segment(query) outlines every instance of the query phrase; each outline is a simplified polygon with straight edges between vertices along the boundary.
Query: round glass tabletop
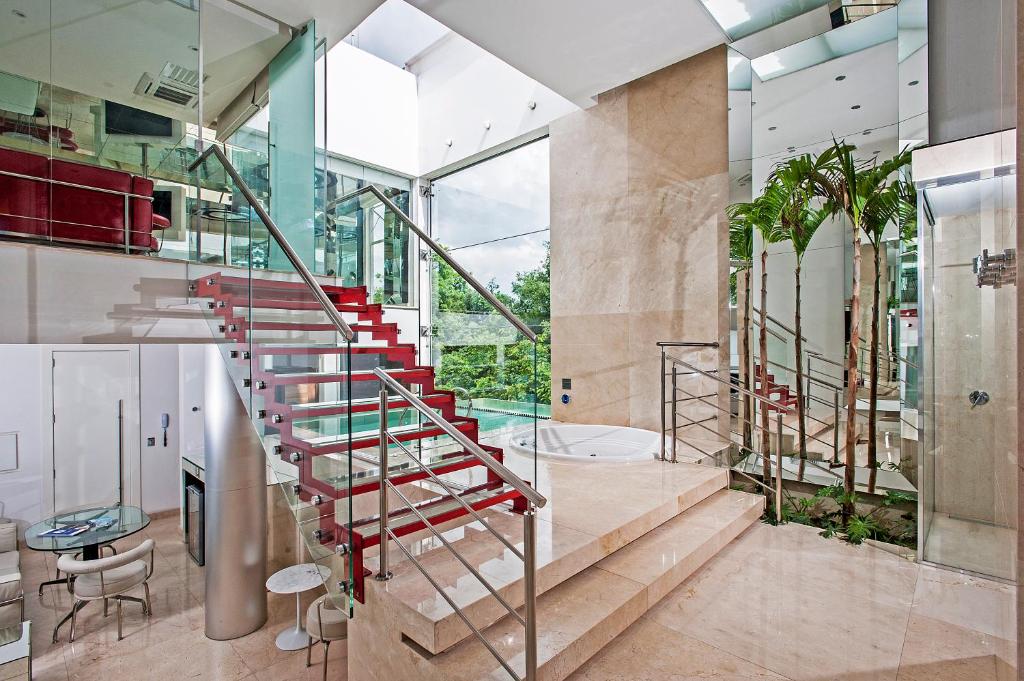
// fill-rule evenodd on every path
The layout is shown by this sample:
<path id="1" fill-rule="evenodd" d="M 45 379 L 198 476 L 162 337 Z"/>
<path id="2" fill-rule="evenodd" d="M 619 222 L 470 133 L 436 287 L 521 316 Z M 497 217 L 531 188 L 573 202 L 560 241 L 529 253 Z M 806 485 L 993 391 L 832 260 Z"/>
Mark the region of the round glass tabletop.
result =
<path id="1" fill-rule="evenodd" d="M 60 514 L 30 526 L 26 531 L 25 540 L 29 548 L 42 551 L 82 551 L 87 559 L 97 554 L 99 547 L 135 533 L 148 526 L 150 519 L 141 508 L 130 506 L 115 506 L 88 509 Z"/>

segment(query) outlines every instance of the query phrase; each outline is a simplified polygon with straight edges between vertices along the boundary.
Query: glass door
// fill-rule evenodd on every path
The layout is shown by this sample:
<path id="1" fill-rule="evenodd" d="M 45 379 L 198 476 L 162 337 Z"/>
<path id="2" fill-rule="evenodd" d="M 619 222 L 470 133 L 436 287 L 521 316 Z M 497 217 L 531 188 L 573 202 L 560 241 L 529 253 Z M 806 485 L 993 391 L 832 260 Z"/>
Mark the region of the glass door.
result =
<path id="1" fill-rule="evenodd" d="M 942 180 L 921 191 L 920 209 L 921 317 L 923 363 L 921 381 L 921 558 L 926 561 L 1008 580 L 1015 578 L 1017 498 L 1016 425 L 1017 391 L 1016 348 L 1015 175 L 988 172 L 973 181 Z"/>

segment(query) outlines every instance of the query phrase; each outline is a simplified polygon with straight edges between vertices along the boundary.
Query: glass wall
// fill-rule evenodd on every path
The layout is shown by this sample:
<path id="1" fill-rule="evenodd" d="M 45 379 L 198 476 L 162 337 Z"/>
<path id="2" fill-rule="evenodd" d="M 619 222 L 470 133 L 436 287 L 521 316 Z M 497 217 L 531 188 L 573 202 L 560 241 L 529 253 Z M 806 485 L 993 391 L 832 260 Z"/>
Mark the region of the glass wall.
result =
<path id="1" fill-rule="evenodd" d="M 537 398 L 539 415 L 550 415 L 550 356 L 549 147 L 545 138 L 492 158 L 434 181 L 431 186 L 430 221 L 432 236 L 538 334 L 535 368 L 532 342 L 504 320 L 493 314 L 493 310 L 455 272 L 441 262 L 432 263 L 432 317 L 431 358 L 438 371 L 438 385 L 457 390 L 464 410 L 481 420 L 481 430 L 495 431 L 531 420 Z"/>

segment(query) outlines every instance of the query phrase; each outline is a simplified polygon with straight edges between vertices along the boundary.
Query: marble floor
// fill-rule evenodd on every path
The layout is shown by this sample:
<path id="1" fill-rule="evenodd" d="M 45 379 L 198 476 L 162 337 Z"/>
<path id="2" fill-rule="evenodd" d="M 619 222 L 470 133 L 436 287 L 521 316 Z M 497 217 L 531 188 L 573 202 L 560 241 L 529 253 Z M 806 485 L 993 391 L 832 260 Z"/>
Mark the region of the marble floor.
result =
<path id="1" fill-rule="evenodd" d="M 68 643 L 68 624 L 62 626 L 57 644 L 50 643 L 53 627 L 70 609 L 71 599 L 65 588 L 47 587 L 40 598 L 36 588 L 42 580 L 53 579 L 56 561 L 53 555 L 22 549 L 22 572 L 26 587 L 26 616 L 32 620 L 33 681 L 94 681 L 98 679 L 135 679 L 151 681 L 194 679 L 205 681 L 320 681 L 322 673 L 322 649 L 314 648 L 313 667 L 305 668 L 305 651 L 285 652 L 274 647 L 275 633 L 294 623 L 295 603 L 294 596 L 268 594 L 269 620 L 258 632 L 229 642 L 212 641 L 204 636 L 203 571 L 186 555 L 176 516 L 154 520 L 146 530 L 122 541 L 126 549 L 151 536 L 156 542 L 155 567 L 151 580 L 153 616 L 147 620 L 137 605 L 129 603 L 124 606 L 124 639 L 118 642 L 113 606 L 107 619 L 103 618 L 101 605 L 92 604 L 80 613 L 74 643 Z M 345 642 L 330 645 L 329 669 L 331 681 L 343 681 L 347 678 Z M 303 594 L 304 606 L 318 595 L 313 591 Z"/>
<path id="2" fill-rule="evenodd" d="M 815 529 L 794 524 L 776 528 L 759 523 L 737 539 L 570 677 L 571 681 L 680 681 L 692 679 L 765 679 L 871 681 L 1011 681 L 1015 674 L 1015 589 L 999 583 L 915 564 L 872 546 L 855 546 L 820 538 Z"/>
<path id="3" fill-rule="evenodd" d="M 1015 678 L 1015 591 L 1009 586 L 916 564 L 870 546 L 855 547 L 818 537 L 814 529 L 794 524 L 777 528 L 759 524 L 748 530 L 570 677 L 572 681 L 682 681 L 690 679 L 742 679 L 942 681 L 1009 681 Z M 50 587 L 40 599 L 32 586 L 53 575 L 55 561 L 48 555 L 23 550 L 28 616 L 33 619 L 34 679 L 67 681 L 105 678 L 166 680 L 177 679 L 272 681 L 287 679 L 320 679 L 320 665 L 305 669 L 303 652 L 281 652 L 274 647 L 275 633 L 290 623 L 295 611 L 291 597 L 269 595 L 270 620 L 262 630 L 236 641 L 214 642 L 203 636 L 203 572 L 187 558 L 173 517 L 154 521 L 144 534 L 157 540 L 156 570 L 153 580 L 154 617 L 149 621 L 131 604 L 126 609 L 124 640 L 117 642 L 114 618 L 104 621 L 101 608 L 94 605 L 83 611 L 75 643 L 68 643 L 66 627 L 58 644 L 50 644 L 52 626 L 71 606 L 67 591 Z M 346 680 L 344 644 L 331 646 L 330 679 Z"/>

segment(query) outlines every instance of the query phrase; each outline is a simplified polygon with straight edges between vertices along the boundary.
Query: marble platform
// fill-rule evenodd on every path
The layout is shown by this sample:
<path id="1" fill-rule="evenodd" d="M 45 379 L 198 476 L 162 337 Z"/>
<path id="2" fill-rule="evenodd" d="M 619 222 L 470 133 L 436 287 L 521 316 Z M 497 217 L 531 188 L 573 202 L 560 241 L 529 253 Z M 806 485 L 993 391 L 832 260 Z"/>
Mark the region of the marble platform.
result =
<path id="1" fill-rule="evenodd" d="M 532 459 L 512 454 L 505 461 L 523 479 L 536 479 L 536 486 L 550 501 L 537 511 L 537 592 L 542 594 L 728 486 L 726 470 L 687 464 L 670 464 L 652 460 L 619 464 L 537 462 L 536 472 Z M 380 595 L 387 608 L 395 612 L 403 635 L 430 653 L 440 653 L 471 634 L 468 628 L 443 598 L 397 548 L 390 549 L 392 580 L 384 584 Z M 478 628 L 487 627 L 508 613 L 487 590 L 436 538 L 424 532 L 405 544 Z M 476 521 L 464 524 L 464 519 L 445 529 L 444 536 L 514 608 L 523 604 L 523 562 Z M 483 516 L 492 527 L 521 551 L 523 532 L 523 518 L 506 510 L 491 510 Z M 464 471 L 460 483 L 473 484 L 483 481 L 481 470 Z M 377 573 L 377 558 L 367 558 L 366 567 Z"/>

